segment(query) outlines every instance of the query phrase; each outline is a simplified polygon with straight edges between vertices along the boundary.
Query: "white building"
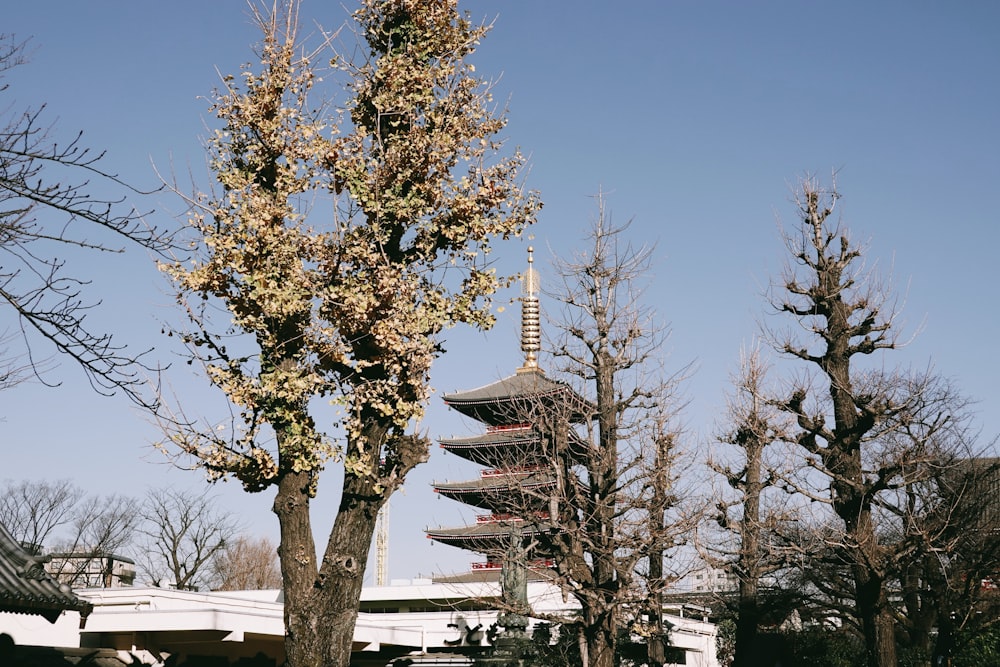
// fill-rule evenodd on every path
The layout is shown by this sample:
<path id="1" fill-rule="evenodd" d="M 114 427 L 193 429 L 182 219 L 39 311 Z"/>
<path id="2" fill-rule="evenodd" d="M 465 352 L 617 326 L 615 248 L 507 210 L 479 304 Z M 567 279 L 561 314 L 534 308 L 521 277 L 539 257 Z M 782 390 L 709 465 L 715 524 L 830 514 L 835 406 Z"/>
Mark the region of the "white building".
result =
<path id="1" fill-rule="evenodd" d="M 712 568 L 707 566 L 692 571 L 677 581 L 675 588 L 677 592 L 688 593 L 708 593 L 731 592 L 738 590 L 739 586 L 739 580 L 735 574 L 719 568 Z"/>
<path id="2" fill-rule="evenodd" d="M 94 587 L 109 588 L 133 585 L 136 573 L 134 560 L 116 554 L 85 551 L 64 553 L 55 552 L 47 555 L 48 560 L 45 564 L 45 569 L 58 583 L 67 583 L 76 588 L 85 588 Z"/>
<path id="3" fill-rule="evenodd" d="M 279 590 L 204 593 L 154 588 L 84 589 L 76 593 L 94 606 L 83 630 L 77 612 L 65 612 L 55 624 L 30 617 L 0 614 L 0 633 L 9 634 L 18 645 L 89 647 L 115 650 L 125 664 L 163 665 L 172 654 L 181 665 L 187 656 L 226 656 L 231 662 L 241 658 L 266 657 L 279 663 L 283 653 L 283 617 Z M 452 652 L 469 654 L 490 647 L 487 632 L 498 614 L 489 608 L 500 592 L 497 583 L 433 583 L 426 579 L 364 589 L 355 632 L 353 666 L 384 665 L 391 659 L 414 652 Z M 671 643 L 685 650 L 687 667 L 719 667 L 715 655 L 715 626 L 705 619 L 686 615 L 666 615 L 665 620 L 672 626 Z M 571 609 L 558 588 L 546 582 L 530 582 L 528 593 L 533 609 L 539 613 L 559 613 Z"/>

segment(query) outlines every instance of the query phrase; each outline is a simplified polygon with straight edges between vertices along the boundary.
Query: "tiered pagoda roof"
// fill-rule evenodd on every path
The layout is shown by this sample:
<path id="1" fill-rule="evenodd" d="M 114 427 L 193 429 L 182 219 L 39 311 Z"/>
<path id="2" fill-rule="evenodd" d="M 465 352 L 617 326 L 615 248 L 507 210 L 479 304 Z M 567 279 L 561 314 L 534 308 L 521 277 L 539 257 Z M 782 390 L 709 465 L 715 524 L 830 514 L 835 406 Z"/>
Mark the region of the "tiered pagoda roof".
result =
<path id="1" fill-rule="evenodd" d="M 539 433 L 529 424 L 516 424 L 508 426 L 492 427 L 484 434 L 461 438 L 439 439 L 439 444 L 443 449 L 480 465 L 491 465 L 496 461 L 527 461 L 542 445 Z"/>
<path id="2" fill-rule="evenodd" d="M 459 482 L 433 483 L 437 493 L 466 504 L 488 510 L 492 513 L 479 516 L 475 524 L 461 527 L 427 529 L 427 536 L 436 541 L 486 554 L 487 562 L 472 570 L 497 569 L 514 535 L 520 535 L 526 547 L 535 542 L 531 537 L 539 531 L 550 529 L 548 518 L 549 498 L 558 481 L 553 467 L 555 439 L 544 433 L 549 421 L 558 421 L 564 425 L 587 422 L 595 408 L 565 383 L 550 379 L 537 365 L 536 354 L 540 346 L 540 335 L 537 284 L 529 248 L 529 268 L 524 277 L 525 294 L 522 298 L 521 348 L 526 354 L 523 366 L 513 375 L 475 389 L 446 394 L 442 397 L 448 406 L 488 427 L 484 434 L 439 440 L 441 447 L 477 464 L 490 467 L 476 479 Z M 583 457 L 586 445 L 570 427 L 565 430 L 570 454 Z M 545 556 L 534 549 L 530 552 L 532 562 L 546 563 Z"/>
<path id="3" fill-rule="evenodd" d="M 497 426 L 521 424 L 542 413 L 552 414 L 562 410 L 567 421 L 577 423 L 584 422 L 593 411 L 593 407 L 566 384 L 548 378 L 540 368 L 525 366 L 513 375 L 476 389 L 444 395 L 443 399 L 447 405 L 467 416 L 490 426 Z"/>
<path id="4" fill-rule="evenodd" d="M 434 488 L 437 493 L 466 504 L 497 512 L 522 511 L 527 508 L 547 508 L 546 492 L 555 487 L 556 479 L 551 469 L 535 469 L 530 472 L 512 470 L 494 469 L 486 472 L 478 479 L 453 483 L 434 483 Z"/>
<path id="5" fill-rule="evenodd" d="M 478 464 L 488 466 L 496 466 L 501 463 L 514 466 L 523 465 L 543 465 L 552 460 L 553 453 L 550 448 L 554 446 L 531 424 L 518 423 L 510 425 L 490 426 L 486 433 L 467 437 L 456 437 L 439 439 L 440 446 L 447 451 Z M 569 430 L 569 453 L 577 460 L 582 460 L 586 452 L 586 444 L 575 431 Z"/>
<path id="6" fill-rule="evenodd" d="M 512 530 L 518 530 L 526 544 L 531 541 L 531 536 L 540 530 L 540 522 L 528 522 L 517 519 L 500 519 L 498 520 L 478 522 L 473 525 L 454 528 L 439 528 L 427 530 L 427 534 L 429 538 L 442 543 L 482 553 L 492 556 L 505 551 L 510 542 Z"/>

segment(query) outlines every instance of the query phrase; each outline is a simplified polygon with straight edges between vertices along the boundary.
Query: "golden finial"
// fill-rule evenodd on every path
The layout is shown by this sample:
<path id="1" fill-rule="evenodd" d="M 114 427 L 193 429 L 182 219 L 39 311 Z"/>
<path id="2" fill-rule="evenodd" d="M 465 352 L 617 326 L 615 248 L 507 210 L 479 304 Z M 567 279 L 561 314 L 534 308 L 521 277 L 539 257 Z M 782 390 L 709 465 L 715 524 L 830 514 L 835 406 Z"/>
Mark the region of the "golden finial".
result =
<path id="1" fill-rule="evenodd" d="M 539 286 L 537 273 L 533 267 L 533 248 L 528 246 L 528 267 L 522 277 L 522 299 L 521 348 L 525 355 L 525 359 L 522 369 L 534 369 L 538 368 L 537 353 L 540 349 L 540 315 L 539 300 L 537 294 Z"/>

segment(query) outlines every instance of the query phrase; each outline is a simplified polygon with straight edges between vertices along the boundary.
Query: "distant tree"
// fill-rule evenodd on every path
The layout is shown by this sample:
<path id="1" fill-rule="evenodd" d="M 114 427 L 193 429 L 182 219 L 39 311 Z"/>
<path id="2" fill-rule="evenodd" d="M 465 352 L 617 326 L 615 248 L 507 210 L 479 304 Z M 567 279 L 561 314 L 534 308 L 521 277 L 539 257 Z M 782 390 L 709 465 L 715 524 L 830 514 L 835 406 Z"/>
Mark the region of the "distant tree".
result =
<path id="1" fill-rule="evenodd" d="M 61 527 L 72 525 L 78 504 L 84 497 L 84 491 L 68 480 L 60 480 L 52 482 L 41 480 L 5 480 L 0 491 L 0 521 L 14 537 L 31 550 L 41 552 Z"/>
<path id="2" fill-rule="evenodd" d="M 229 541 L 213 562 L 217 590 L 248 590 L 281 589 L 282 583 L 276 545 L 265 537 L 253 538 L 243 534 Z"/>
<path id="3" fill-rule="evenodd" d="M 493 111 L 487 86 L 467 60 L 486 31 L 457 12 L 455 0 L 364 0 L 354 15 L 366 60 L 356 66 L 334 54 L 334 67 L 347 75 L 349 98 L 334 105 L 315 98 L 317 52 L 305 52 L 297 39 L 297 2 L 277 2 L 274 13 L 255 15 L 263 32 L 259 72 L 248 66 L 239 77 L 226 77 L 211 109 L 223 125 L 208 141 L 211 167 L 221 189 L 190 198 L 193 257 L 164 266 L 192 323 L 189 331 L 176 331 L 212 381 L 236 407 L 233 428 L 225 432 L 177 414 L 161 414 L 171 445 L 192 456 L 214 477 L 233 475 L 252 493 L 273 487 L 281 537 L 279 551 L 285 595 L 286 649 L 289 666 L 348 665 L 362 581 L 379 508 L 428 453 L 428 440 L 412 431 L 427 402 L 430 364 L 442 351 L 441 332 L 459 322 L 485 329 L 492 325 L 491 296 L 506 281 L 497 277 L 487 258 L 492 240 L 518 235 L 540 206 L 536 198 L 522 192 L 518 174 L 524 159 L 499 156 L 504 119 Z M 343 463 L 342 496 L 322 559 L 317 562 L 309 511 L 321 470 L 333 456 Z M 317 425 L 315 405 L 332 401 L 340 411 L 329 425 Z M 332 204 L 310 219 L 308 207 L 317 200 Z M 341 125 L 335 109 L 346 109 L 350 118 Z"/>
<path id="4" fill-rule="evenodd" d="M 224 554 L 241 529 L 239 521 L 233 513 L 220 509 L 216 498 L 207 494 L 163 488 L 149 490 L 139 510 L 141 518 L 137 531 L 141 538 L 138 561 L 139 568 L 152 586 L 175 587 L 180 590 L 199 590 L 214 587 L 215 561 Z"/>
<path id="5" fill-rule="evenodd" d="M 88 496 L 73 509 L 70 529 L 63 539 L 54 542 L 51 549 L 52 563 L 47 569 L 61 582 L 74 587 L 107 587 L 112 585 L 114 560 L 118 557 L 130 558 L 132 542 L 139 519 L 135 499 L 117 494 L 104 496 Z"/>
<path id="6" fill-rule="evenodd" d="M 102 393 L 113 393 L 117 388 L 142 405 L 153 400 L 144 394 L 149 372 L 156 370 L 142 364 L 142 354 L 134 354 L 113 340 L 111 335 L 90 328 L 85 319 L 97 303 L 82 295 L 88 281 L 68 274 L 61 254 L 75 248 L 103 252 L 122 252 L 113 242 L 119 238 L 156 252 L 164 252 L 171 244 L 168 236 L 146 225 L 140 213 L 126 204 L 126 197 L 137 193 L 116 176 L 101 169 L 103 155 L 84 146 L 81 133 L 62 143 L 44 117 L 45 106 L 20 110 L 14 104 L 4 103 L 0 117 L 0 302 L 9 307 L 9 321 L 16 321 L 24 352 L 12 349 L 2 363 L 11 364 L 21 372 L 6 377 L 25 377 L 31 372 L 47 383 L 48 349 L 73 360 L 83 370 L 94 389 Z M 0 33 L 0 75 L 26 62 L 26 43 Z M 109 188 L 119 190 L 120 196 L 106 197 L 94 192 Z M 9 93 L 9 85 L 0 83 L 0 95 Z"/>
<path id="7" fill-rule="evenodd" d="M 60 554 L 57 573 L 61 582 L 74 586 L 98 584 L 92 574 L 102 571 L 109 555 L 129 557 L 138 517 L 135 500 L 123 495 L 89 496 L 67 479 L 54 482 L 29 480 L 14 482 L 7 480 L 0 489 L 0 520 L 13 537 L 40 555 Z"/>

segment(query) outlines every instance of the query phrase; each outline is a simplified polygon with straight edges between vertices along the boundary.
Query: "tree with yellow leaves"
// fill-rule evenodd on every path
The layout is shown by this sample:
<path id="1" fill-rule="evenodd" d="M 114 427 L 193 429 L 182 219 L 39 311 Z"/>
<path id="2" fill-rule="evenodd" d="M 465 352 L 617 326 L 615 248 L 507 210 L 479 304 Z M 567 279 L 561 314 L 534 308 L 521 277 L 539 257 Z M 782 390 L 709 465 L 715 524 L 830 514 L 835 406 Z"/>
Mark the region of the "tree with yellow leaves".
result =
<path id="1" fill-rule="evenodd" d="M 326 50 L 305 51 L 297 34 L 297 1 L 255 13 L 264 35 L 259 69 L 247 65 L 239 77 L 227 77 L 211 108 L 223 126 L 209 139 L 210 164 L 219 187 L 190 199 L 193 260 L 164 264 L 192 326 L 177 332 L 214 386 L 225 392 L 237 415 L 232 429 L 217 431 L 177 414 L 162 419 L 170 442 L 216 478 L 235 476 L 250 493 L 276 488 L 273 509 L 280 523 L 279 553 L 285 597 L 286 651 L 289 666 L 347 665 L 365 567 L 378 511 L 412 468 L 427 458 L 428 441 L 413 430 L 428 400 L 430 363 L 442 352 L 440 333 L 459 321 L 484 329 L 492 326 L 491 295 L 507 282 L 486 263 L 492 241 L 519 235 L 541 206 L 535 194 L 522 191 L 519 174 L 524 162 L 520 154 L 503 155 L 498 135 L 506 121 L 493 111 L 488 85 L 466 60 L 487 30 L 458 13 L 455 0 L 364 0 L 353 16 L 368 53 L 364 63 L 332 54 L 332 68 L 346 78 L 346 104 L 313 99 L 318 79 L 315 62 Z M 318 563 L 309 514 L 319 472 L 333 459 L 344 465 L 343 491 L 329 541 Z M 318 397 L 337 405 L 337 423 L 318 424 L 314 408 Z"/>

